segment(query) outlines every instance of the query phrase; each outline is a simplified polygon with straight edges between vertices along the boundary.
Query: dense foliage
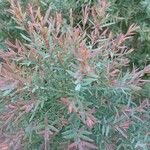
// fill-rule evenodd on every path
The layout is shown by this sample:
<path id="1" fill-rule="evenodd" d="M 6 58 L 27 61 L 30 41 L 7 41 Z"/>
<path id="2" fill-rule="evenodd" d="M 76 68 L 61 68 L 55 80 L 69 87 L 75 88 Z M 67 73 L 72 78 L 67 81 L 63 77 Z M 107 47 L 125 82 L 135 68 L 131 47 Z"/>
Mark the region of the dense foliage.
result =
<path id="1" fill-rule="evenodd" d="M 140 27 L 138 31 L 137 29 L 138 34 L 133 38 L 133 42 L 128 43 L 130 47 L 132 47 L 136 50 L 132 53 L 132 57 L 130 57 L 130 60 L 136 65 L 142 69 L 145 65 L 150 63 L 150 50 L 149 52 L 150 46 L 150 29 L 149 31 L 150 25 L 150 1 L 148 0 L 106 0 L 111 3 L 111 7 L 107 10 L 111 16 L 111 20 L 110 18 L 112 32 L 113 32 L 117 33 L 118 31 L 123 32 L 125 32 L 130 24 L 135 23 Z M 68 12 L 72 11 L 75 22 L 77 23 L 81 21 L 81 17 L 82 9 L 85 4 L 92 6 L 98 0 L 43 0 L 45 1 L 39 0 L 19 0 L 22 5 L 23 8 L 26 8 L 28 3 L 31 2 L 34 7 L 36 6 L 40 6 L 43 13 L 47 10 L 50 4 L 51 10 L 53 13 L 57 11 L 62 12 L 62 16 L 66 19 L 68 20 L 69 16 Z M 15 23 L 10 17 L 9 13 L 6 11 L 9 7 L 8 0 L 0 0 L 0 41 L 4 41 L 4 39 L 8 38 L 15 39 L 16 37 L 20 37 L 19 30 L 15 27 Z M 4 43 L 0 43 L 0 47 L 4 47 Z"/>
<path id="2" fill-rule="evenodd" d="M 95 1 L 75 1 L 71 0 L 65 1 L 57 0 L 53 1 L 49 0 L 45 1 L 23 1 L 9 0 L 9 2 L 1 2 L 0 6 L 4 9 L 9 8 L 7 11 L 1 13 L 2 22 L 6 27 L 2 26 L 1 41 L 6 41 L 1 43 L 0 60 L 0 126 L 1 130 L 0 145 L 0 149 L 14 149 L 18 150 L 22 149 L 67 150 L 89 150 L 93 149 L 104 150 L 148 150 L 150 147 L 150 110 L 148 89 L 149 89 L 148 76 L 150 72 L 149 57 L 146 47 L 148 47 L 149 33 L 141 30 L 146 30 L 148 23 L 146 19 L 144 21 L 147 26 L 138 23 L 139 19 L 132 16 L 143 17 L 138 16 L 139 10 L 133 12 L 132 6 L 137 5 L 137 9 L 146 7 L 147 12 L 142 12 L 149 16 L 148 6 L 146 6 L 146 1 L 132 1 L 131 8 L 123 1 L 112 0 L 108 1 L 103 0 Z M 141 54 L 134 52 L 132 47 L 141 51 L 148 58 L 141 62 L 136 60 Z M 6 18 L 2 15 L 9 14 Z M 138 56 L 132 58 L 133 54 Z M 141 65 L 140 69 L 136 69 Z M 13 28 L 7 25 L 10 24 Z"/>

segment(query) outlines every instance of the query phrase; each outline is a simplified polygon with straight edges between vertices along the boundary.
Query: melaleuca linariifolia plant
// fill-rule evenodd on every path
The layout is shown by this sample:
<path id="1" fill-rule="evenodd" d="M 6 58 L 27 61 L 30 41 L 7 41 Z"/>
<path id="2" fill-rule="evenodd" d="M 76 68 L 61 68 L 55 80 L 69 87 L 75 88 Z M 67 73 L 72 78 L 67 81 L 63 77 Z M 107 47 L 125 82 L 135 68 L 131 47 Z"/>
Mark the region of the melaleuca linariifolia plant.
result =
<path id="1" fill-rule="evenodd" d="M 114 32 L 119 30 L 124 32 L 128 27 L 130 24 L 134 22 L 134 23 L 138 24 L 139 28 L 137 31 L 138 34 L 133 38 L 131 43 L 128 43 L 130 47 L 131 44 L 133 48 L 136 49 L 132 54 L 130 58 L 131 62 L 135 64 L 137 66 L 141 68 L 150 63 L 150 57 L 149 53 L 150 45 L 150 32 L 149 28 L 150 28 L 149 22 L 150 14 L 150 1 L 148 0 L 107 0 L 111 2 L 111 7 L 109 11 L 110 11 L 112 18 L 116 18 L 116 23 L 112 28 Z M 130 6 L 129 4 L 130 2 Z"/>
<path id="2" fill-rule="evenodd" d="M 55 149 L 82 150 L 89 149 L 110 150 L 123 149 L 134 149 L 148 148 L 149 128 L 149 99 L 137 99 L 138 92 L 146 81 L 141 77 L 145 74 L 150 72 L 150 66 L 146 66 L 143 70 L 139 71 L 138 69 L 128 70 L 129 61 L 126 57 L 134 50 L 128 48 L 123 44 L 134 35 L 135 31 L 138 27 L 134 24 L 129 27 L 125 34 L 121 33 L 114 36 L 109 29 L 104 23 L 107 23 L 109 16 L 106 11 L 110 5 L 104 0 L 99 0 L 97 4 L 91 7 L 85 6 L 83 10 L 82 22 L 74 25 L 72 14 L 70 12 L 70 23 L 66 23 L 59 12 L 52 16 L 49 8 L 43 16 L 39 8 L 35 9 L 29 4 L 26 13 L 22 10 L 20 4 L 16 1 L 10 0 L 10 12 L 13 18 L 21 29 L 27 34 L 21 34 L 24 43 L 17 40 L 13 42 L 6 41 L 7 51 L 0 51 L 0 58 L 2 59 L 0 73 L 1 105 L 1 123 L 0 121 L 2 141 L 0 147 L 10 149 Z"/>
<path id="3" fill-rule="evenodd" d="M 16 23 L 11 17 L 10 13 L 7 12 L 7 10 L 9 7 L 10 6 L 8 0 L 0 0 L 0 49 L 2 49 L 5 45 L 4 46 L 4 41 L 9 38 L 9 39 L 13 40 L 17 38 L 20 38 L 20 34 L 18 33 L 20 33 L 19 29 L 16 28 Z M 25 9 L 26 9 L 27 1 L 29 0 L 17 0 L 22 4 L 22 8 Z M 35 0 L 30 0 L 30 2 L 36 4 L 34 1 Z"/>

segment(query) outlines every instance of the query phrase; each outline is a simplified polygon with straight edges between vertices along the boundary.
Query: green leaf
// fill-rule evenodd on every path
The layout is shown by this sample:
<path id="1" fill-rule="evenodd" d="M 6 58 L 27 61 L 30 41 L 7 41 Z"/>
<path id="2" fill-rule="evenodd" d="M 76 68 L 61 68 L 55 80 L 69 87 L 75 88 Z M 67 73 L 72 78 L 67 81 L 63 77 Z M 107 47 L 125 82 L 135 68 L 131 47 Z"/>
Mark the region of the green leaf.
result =
<path id="1" fill-rule="evenodd" d="M 15 28 L 21 30 L 26 30 L 24 28 L 19 26 L 15 26 Z"/>
<path id="2" fill-rule="evenodd" d="M 39 50 L 36 50 L 37 53 L 41 55 L 44 59 L 49 58 L 51 56 L 47 53 L 43 52 Z"/>
<path id="3" fill-rule="evenodd" d="M 74 75 L 75 73 L 69 70 L 67 70 L 67 73 L 73 77 L 74 77 Z"/>
<path id="4" fill-rule="evenodd" d="M 49 129 L 56 132 L 59 132 L 59 130 L 54 127 L 55 126 L 49 125 L 48 124 Z"/>
<path id="5" fill-rule="evenodd" d="M 79 137 L 82 139 L 86 141 L 93 142 L 93 140 L 86 136 L 82 134 L 81 133 Z"/>
<path id="6" fill-rule="evenodd" d="M 29 60 L 25 60 L 20 63 L 22 65 L 29 66 L 33 64 L 37 64 L 34 62 Z"/>
<path id="7" fill-rule="evenodd" d="M 92 78 L 86 78 L 88 79 L 84 79 L 82 85 L 85 86 L 86 86 L 97 80 L 98 79 Z"/>
<path id="8" fill-rule="evenodd" d="M 92 133 L 88 131 L 82 131 L 80 132 L 83 136 L 83 134 L 86 135 L 91 135 Z"/>
<path id="9" fill-rule="evenodd" d="M 102 28 L 110 26 L 115 24 L 115 22 L 110 22 L 112 23 L 106 23 L 106 24 L 99 26 Z"/>
<path id="10" fill-rule="evenodd" d="M 12 89 L 8 89 L 10 90 L 5 90 L 3 93 L 3 95 L 4 97 L 9 95 L 11 93 Z"/>
<path id="11" fill-rule="evenodd" d="M 34 130 L 40 130 L 45 129 L 45 125 L 44 124 L 40 124 L 34 128 L 36 129 Z"/>
<path id="12" fill-rule="evenodd" d="M 76 137 L 76 133 L 74 133 L 64 136 L 62 136 L 66 139 L 72 139 Z"/>
<path id="13" fill-rule="evenodd" d="M 36 111 L 38 108 L 41 102 L 39 101 L 38 101 L 35 106 L 31 117 L 30 117 L 29 121 L 30 123 L 33 119 L 36 113 Z"/>
<path id="14" fill-rule="evenodd" d="M 68 130 L 62 133 L 62 135 L 65 135 L 63 136 L 74 133 L 74 131 L 72 130 Z"/>
<path id="15" fill-rule="evenodd" d="M 21 33 L 20 32 L 21 35 L 26 41 L 31 42 L 31 39 Z"/>
<path id="16" fill-rule="evenodd" d="M 102 135 L 105 135 L 105 125 L 103 125 L 102 128 Z"/>
<path id="17" fill-rule="evenodd" d="M 41 110 L 44 106 L 45 101 L 43 101 L 45 100 L 41 101 L 41 106 L 40 104 Z"/>
<path id="18" fill-rule="evenodd" d="M 45 1 L 41 1 L 39 2 L 45 6 L 47 6 L 47 3 L 43 2 Z"/>
<path id="19" fill-rule="evenodd" d="M 110 129 L 109 124 L 106 128 L 106 134 L 105 132 L 106 136 L 108 136 Z"/>
<path id="20" fill-rule="evenodd" d="M 127 140 L 127 135 L 119 128 L 116 129 L 123 135 L 121 136 L 124 136 Z"/>

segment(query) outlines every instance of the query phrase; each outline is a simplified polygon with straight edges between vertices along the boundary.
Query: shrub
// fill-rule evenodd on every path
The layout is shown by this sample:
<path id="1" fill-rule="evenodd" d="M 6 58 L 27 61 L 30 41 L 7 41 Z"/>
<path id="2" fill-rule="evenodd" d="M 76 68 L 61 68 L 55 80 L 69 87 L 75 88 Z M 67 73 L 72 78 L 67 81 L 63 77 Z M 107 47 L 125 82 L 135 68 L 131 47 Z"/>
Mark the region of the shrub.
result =
<path id="1" fill-rule="evenodd" d="M 150 63 L 150 57 L 149 53 L 150 45 L 150 32 L 149 27 L 150 9 L 149 0 L 131 0 L 133 1 L 128 0 L 124 1 L 125 0 L 110 0 L 112 5 L 110 11 L 113 18 L 116 18 L 117 25 L 113 26 L 113 30 L 117 32 L 120 30 L 124 32 L 128 27 L 130 24 L 134 22 L 135 23 L 140 27 L 138 30 L 138 34 L 133 38 L 133 42 L 130 43 L 129 46 L 133 45 L 132 46 L 135 50 L 130 58 L 131 61 L 137 66 L 141 68 Z"/>
<path id="2" fill-rule="evenodd" d="M 6 41 L 7 49 L 0 51 L 1 64 L 0 77 L 1 101 L 1 126 L 1 136 L 3 140 L 0 145 L 1 147 L 16 149 L 61 149 L 78 150 L 89 149 L 113 149 L 149 149 L 149 102 L 147 98 L 143 99 L 137 96 L 143 84 L 147 81 L 142 78 L 144 74 L 150 73 L 150 66 L 147 66 L 141 71 L 135 68 L 131 71 L 128 67 L 129 61 L 127 57 L 133 50 L 126 47 L 124 43 L 134 35 L 135 31 L 138 27 L 134 24 L 130 25 L 126 33 L 120 33 L 114 36 L 108 27 L 109 14 L 105 13 L 110 5 L 104 0 L 100 0 L 97 4 L 90 7 L 85 5 L 82 17 L 82 22 L 76 24 L 73 20 L 72 13 L 70 13 L 70 19 L 68 24 L 62 17 L 60 12 L 56 12 L 54 16 L 51 16 L 50 8 L 46 11 L 45 15 L 41 15 L 40 8 L 34 8 L 29 4 L 25 13 L 17 1 L 10 0 L 10 10 L 9 10 L 21 31 L 22 42 L 18 40 L 14 42 Z"/>
<path id="3" fill-rule="evenodd" d="M 137 50 L 132 53 L 132 57 L 129 56 L 130 59 L 132 63 L 141 68 L 143 68 L 150 63 L 149 48 L 150 50 L 149 39 L 149 34 L 150 36 L 149 27 L 149 14 L 150 16 L 149 9 L 149 0 L 131 0 L 133 1 L 125 0 L 127 1 L 121 0 L 109 0 L 107 1 L 111 2 L 111 6 L 109 10 L 107 10 L 111 15 L 111 20 L 112 20 L 110 24 L 113 32 L 118 34 L 118 31 L 123 32 L 125 32 L 130 24 L 135 23 L 137 23 L 140 27 L 138 31 L 138 33 L 129 44 L 128 46 L 133 48 Z M 48 0 L 43 1 L 35 0 L 23 0 L 25 1 L 19 0 L 25 10 L 26 7 L 28 2 L 32 3 L 35 7 L 40 6 L 42 13 L 47 9 L 50 4 L 51 8 L 51 15 L 53 12 L 53 14 L 57 11 L 61 12 L 64 18 L 68 21 L 69 19 L 69 11 L 73 12 L 74 23 L 75 21 L 77 25 L 81 20 L 82 7 L 86 4 L 90 6 L 95 5 L 93 4 L 97 2 L 96 1 L 90 0 L 89 1 L 85 0 Z M 1 42 L 0 47 L 4 47 L 3 41 L 7 38 L 9 37 L 13 40 L 17 38 L 21 39 L 19 34 L 17 33 L 21 32 L 16 28 L 14 27 L 16 26 L 15 22 L 11 19 L 9 15 L 6 11 L 6 9 L 9 6 L 7 1 L 3 0 L 1 0 L 0 3 L 0 7 L 1 11 L 0 20 L 1 25 L 0 28 L 0 40 Z M 114 23 L 115 21 L 115 25 L 111 24 L 112 22 Z"/>
<path id="4" fill-rule="evenodd" d="M 7 39 L 11 39 L 13 41 L 17 38 L 21 39 L 20 34 L 21 31 L 15 26 L 17 26 L 16 23 L 11 17 L 10 12 L 9 14 L 7 10 L 9 9 L 10 5 L 8 1 L 9 0 L 0 0 L 0 49 L 6 48 L 5 47 L 4 41 Z M 22 3 L 22 8 L 25 9 L 27 4 L 28 0 L 23 0 L 25 1 L 20 1 L 21 5 Z M 33 3 L 32 0 L 29 1 L 32 3 Z"/>

